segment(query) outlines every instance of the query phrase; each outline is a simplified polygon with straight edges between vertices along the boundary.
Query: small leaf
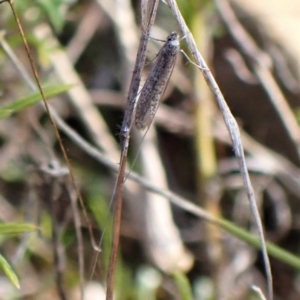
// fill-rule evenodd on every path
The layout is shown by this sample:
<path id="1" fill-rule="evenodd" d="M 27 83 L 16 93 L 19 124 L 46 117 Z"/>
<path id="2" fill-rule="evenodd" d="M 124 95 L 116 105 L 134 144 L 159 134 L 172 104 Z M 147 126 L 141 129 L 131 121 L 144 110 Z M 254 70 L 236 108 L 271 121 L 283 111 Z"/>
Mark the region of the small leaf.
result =
<path id="1" fill-rule="evenodd" d="M 191 287 L 188 279 L 184 273 L 180 272 L 176 272 L 172 274 L 172 276 L 175 282 L 175 284 L 177 288 L 180 295 L 180 299 L 183 300 L 191 300 L 193 299 L 192 294 Z"/>
<path id="2" fill-rule="evenodd" d="M 21 233 L 34 231 L 38 229 L 35 225 L 26 223 L 20 224 L 15 224 L 11 223 L 13 224 L 0 224 L 0 234 L 17 234 Z"/>
<path id="3" fill-rule="evenodd" d="M 58 32 L 62 30 L 64 23 L 64 19 L 61 8 L 63 1 L 61 0 L 38 0 L 38 2 L 41 7 L 48 17 L 55 30 Z"/>
<path id="4" fill-rule="evenodd" d="M 32 94 L 14 101 L 14 102 L 8 104 L 1 107 L 0 108 L 0 119 L 7 117 L 24 109 L 42 100 L 42 98 L 40 92 L 36 92 Z M 43 89 L 45 95 L 47 99 L 54 96 L 64 93 L 72 87 L 72 85 L 66 84 L 57 84 L 59 85 L 54 85 L 47 87 Z"/>
<path id="5" fill-rule="evenodd" d="M 4 257 L 0 254 L 0 268 L 7 277 L 13 284 L 13 285 L 19 289 L 20 287 L 19 281 L 16 274 L 15 273 L 9 264 Z"/>

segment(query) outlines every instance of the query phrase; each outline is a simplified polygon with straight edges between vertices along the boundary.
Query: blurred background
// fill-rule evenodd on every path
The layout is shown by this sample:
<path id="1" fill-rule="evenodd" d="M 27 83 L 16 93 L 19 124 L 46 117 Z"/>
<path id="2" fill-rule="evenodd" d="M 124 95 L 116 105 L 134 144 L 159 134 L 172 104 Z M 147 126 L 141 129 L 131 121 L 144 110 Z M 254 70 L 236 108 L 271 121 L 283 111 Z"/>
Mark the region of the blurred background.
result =
<path id="1" fill-rule="evenodd" d="M 20 279 L 20 289 L 16 288 L 4 274 L 0 272 L 0 300 L 17 299 L 81 299 L 81 287 L 85 286 L 85 300 L 105 299 L 105 283 L 110 246 L 111 214 L 110 200 L 113 194 L 119 160 L 119 133 L 140 37 L 141 3 L 136 0 L 58 0 L 20 1 L 14 3 L 28 42 L 50 104 L 60 120 L 55 117 L 87 211 L 87 219 L 77 200 L 53 127 L 42 105 L 31 97 L 36 90 L 28 58 L 12 12 L 7 2 L 0 5 L 0 215 L 1 223 L 35 223 L 39 229 L 30 233 L 0 235 L 0 252 Z M 180 53 L 153 123 L 146 136 L 133 128 L 130 144 L 128 166 L 145 180 L 140 184 L 128 178 L 125 183 L 120 248 L 115 287 L 115 299 L 204 299 L 260 299 L 251 290 L 251 285 L 258 285 L 266 294 L 266 281 L 261 252 L 228 232 L 210 224 L 189 210 L 170 203 L 166 197 L 146 190 L 144 182 L 161 190 L 170 190 L 187 203 L 193 203 L 217 219 L 225 218 L 256 236 L 257 231 L 228 133 L 216 101 L 198 69 Z M 296 256 L 300 254 L 300 114 L 300 3 L 296 0 L 281 1 L 203 0 L 178 0 L 178 6 L 197 44 L 198 49 L 206 61 L 239 125 L 250 175 L 265 231 L 266 239 Z M 300 299 L 299 266 L 270 256 L 274 285 L 274 299 Z M 151 36 L 163 40 L 173 31 L 181 33 L 168 6 L 161 1 Z M 147 62 L 143 72 L 142 85 L 163 42 L 150 40 L 147 52 Z M 89 222 L 97 242 L 101 239 L 101 251 L 96 258 L 88 228 Z M 181 48 L 191 57 L 183 38 Z"/>

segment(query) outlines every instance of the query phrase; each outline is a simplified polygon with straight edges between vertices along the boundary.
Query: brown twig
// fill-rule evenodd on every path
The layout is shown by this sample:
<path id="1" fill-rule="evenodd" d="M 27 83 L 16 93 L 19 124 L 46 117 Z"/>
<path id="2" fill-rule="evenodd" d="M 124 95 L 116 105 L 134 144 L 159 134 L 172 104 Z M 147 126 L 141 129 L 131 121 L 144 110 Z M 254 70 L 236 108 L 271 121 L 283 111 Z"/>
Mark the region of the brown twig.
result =
<path id="1" fill-rule="evenodd" d="M 159 1 L 155 0 L 150 2 L 146 1 L 142 2 L 142 34 L 137 55 L 136 62 L 129 90 L 127 105 L 120 133 L 121 145 L 121 151 L 120 166 L 117 179 L 116 186 L 113 198 L 114 204 L 113 213 L 112 239 L 107 278 L 106 300 L 113 300 L 114 275 L 116 266 L 119 243 L 121 218 L 123 190 L 126 164 L 130 133 L 132 126 L 138 91 L 141 79 L 141 73 L 145 63 L 146 55 L 146 51 L 150 33 L 150 30 L 154 22 Z M 147 6 L 148 3 L 152 3 L 150 7 Z"/>
<path id="2" fill-rule="evenodd" d="M 36 91 L 36 87 L 34 83 L 16 55 L 15 55 L 2 35 L 0 33 L 0 43 L 3 49 L 10 59 L 24 81 L 31 90 Z M 84 217 L 88 225 L 88 228 L 93 248 L 98 251 L 99 249 L 95 240 L 92 230 L 92 226 L 84 206 L 83 200 L 80 197 L 79 200 L 81 199 L 80 203 L 83 210 Z M 55 124 L 60 122 L 64 122 L 61 119 L 61 118 L 51 106 L 51 105 L 47 104 L 50 111 Z M 75 182 L 75 178 L 73 178 L 72 182 L 73 186 Z M 76 192 L 78 192 L 78 189 L 76 184 Z M 69 167 L 72 167 L 67 165 L 68 169 L 69 171 Z"/>
<path id="3" fill-rule="evenodd" d="M 30 51 L 21 23 L 18 17 L 14 8 L 12 0 L 9 0 L 0 2 L 8 2 L 10 6 L 24 44 L 25 48 L 30 64 L 38 89 L 42 97 L 45 108 L 53 128 L 61 150 L 66 164 L 68 169 L 70 178 L 75 191 L 80 203 L 83 210 L 84 215 L 87 222 L 90 235 L 94 250 L 99 250 L 97 246 L 93 235 L 91 223 L 90 223 L 79 188 L 76 183 L 74 174 L 65 148 L 59 133 L 55 120 L 57 116 L 52 110 L 48 104 L 42 87 L 40 82 L 38 73 Z M 37 89 L 36 88 L 28 75 L 25 71 L 23 67 L 21 67 L 22 71 L 21 73 L 24 79 L 33 90 Z M 80 268 L 80 272 L 82 275 L 82 271 L 84 268 L 83 253 L 79 253 L 80 258 L 79 259 Z M 17 69 L 20 68 L 20 64 L 17 63 L 17 58 L 13 56 L 13 60 Z M 82 299 L 83 297 L 83 280 L 81 276 L 81 283 Z M 61 298 L 64 298 L 63 293 Z M 3 44 L 5 44 L 2 39 Z"/>

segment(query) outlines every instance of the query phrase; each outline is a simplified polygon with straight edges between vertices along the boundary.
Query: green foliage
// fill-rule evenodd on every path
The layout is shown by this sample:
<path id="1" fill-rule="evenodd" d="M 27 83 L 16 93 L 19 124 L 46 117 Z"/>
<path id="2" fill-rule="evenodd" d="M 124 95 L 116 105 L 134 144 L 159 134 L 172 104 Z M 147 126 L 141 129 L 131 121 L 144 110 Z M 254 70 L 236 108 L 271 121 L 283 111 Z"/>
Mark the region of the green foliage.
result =
<path id="1" fill-rule="evenodd" d="M 0 234 L 16 234 L 33 231 L 37 229 L 37 227 L 31 224 L 25 224 L 27 223 L 21 224 L 13 223 L 11 224 L 0 224 Z M 15 273 L 10 265 L 2 255 L 0 253 L 0 268 L 7 277 L 12 283 L 15 287 L 20 288 L 19 281 L 16 274 Z"/>
<path id="2" fill-rule="evenodd" d="M 38 0 L 38 3 L 42 9 L 46 14 L 55 30 L 59 32 L 60 31 L 62 30 L 64 23 L 64 17 L 61 9 L 64 1 L 62 0 Z"/>
<path id="3" fill-rule="evenodd" d="M 42 98 L 40 92 L 36 92 L 25 97 L 18 99 L 13 102 L 8 104 L 1 107 L 0 108 L 0 119 L 2 119 L 11 116 L 11 115 L 20 111 L 42 100 Z M 47 99 L 48 98 L 49 98 L 63 93 L 70 89 L 73 85 L 65 84 L 57 84 L 59 85 L 54 85 L 44 88 L 44 93 Z"/>
<path id="4" fill-rule="evenodd" d="M 0 224 L 0 234 L 17 234 L 27 232 L 35 231 L 38 228 L 34 225 L 30 224 L 25 224 L 27 223 L 21 224 L 13 223 L 11 224 L 8 223 L 4 224 Z"/>
<path id="5" fill-rule="evenodd" d="M 173 278 L 179 293 L 180 297 L 181 300 L 192 300 L 193 298 L 190 284 L 188 279 L 184 273 L 180 272 L 176 272 L 172 274 L 172 276 Z"/>
<path id="6" fill-rule="evenodd" d="M 213 2 L 210 0 L 199 1 L 195 0 L 179 0 L 177 2 L 181 12 L 185 20 L 189 27 L 190 27 L 195 18 L 197 18 L 200 11 L 209 9 L 210 11 L 213 7 Z"/>
<path id="7" fill-rule="evenodd" d="M 14 1 L 15 7 L 19 15 L 23 14 L 30 9 L 35 9 L 30 12 L 30 16 L 33 17 L 30 21 L 39 20 L 45 17 L 49 20 L 54 29 L 58 32 L 62 30 L 65 20 L 63 10 L 63 6 L 68 2 L 64 0 L 39 0 L 35 1 L 31 0 L 29 1 Z"/>
<path id="8" fill-rule="evenodd" d="M 259 249 L 260 249 L 260 243 L 258 237 L 252 234 L 232 223 L 223 219 L 219 219 L 214 222 L 218 225 L 224 230 L 241 240 Z M 295 269 L 300 270 L 300 261 L 299 257 L 270 242 L 266 242 L 266 245 L 268 254 L 289 265 Z"/>
<path id="9" fill-rule="evenodd" d="M 0 178 L 7 182 L 19 182 L 25 179 L 26 175 L 24 174 L 24 170 L 20 164 L 16 161 L 12 160 L 8 161 L 7 161 L 1 165 L 0 174 Z"/>
<path id="10" fill-rule="evenodd" d="M 15 287 L 20 288 L 20 286 L 19 281 L 17 276 L 9 264 L 4 257 L 0 254 L 0 268 L 7 277 L 13 284 Z"/>

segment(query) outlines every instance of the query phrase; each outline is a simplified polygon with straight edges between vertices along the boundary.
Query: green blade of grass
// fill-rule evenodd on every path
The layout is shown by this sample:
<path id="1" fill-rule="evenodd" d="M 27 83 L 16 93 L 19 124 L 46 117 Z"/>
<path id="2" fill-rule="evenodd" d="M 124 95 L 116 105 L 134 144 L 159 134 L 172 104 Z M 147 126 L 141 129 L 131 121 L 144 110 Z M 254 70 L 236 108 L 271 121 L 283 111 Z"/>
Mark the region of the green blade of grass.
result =
<path id="1" fill-rule="evenodd" d="M 38 228 L 34 225 L 26 223 L 20 224 L 16 224 L 12 223 L 10 224 L 0 224 L 0 234 L 17 234 L 21 233 L 34 231 Z"/>
<path id="2" fill-rule="evenodd" d="M 258 238 L 252 234 L 230 222 L 223 219 L 214 220 L 217 225 L 218 224 L 225 230 L 241 240 L 259 249 L 260 245 Z M 296 269 L 300 270 L 300 258 L 293 254 L 270 242 L 266 242 L 266 246 L 268 254 L 272 256 Z"/>
<path id="3" fill-rule="evenodd" d="M 20 287 L 19 281 L 16 274 L 15 273 L 12 268 L 3 256 L 0 253 L 0 268 L 7 277 L 13 284 L 13 285 L 19 289 Z"/>
<path id="4" fill-rule="evenodd" d="M 188 279 L 184 273 L 180 272 L 174 272 L 172 275 L 173 278 L 176 286 L 180 295 L 180 299 L 185 300 L 192 300 L 193 298 L 191 288 L 191 286 Z"/>
<path id="5" fill-rule="evenodd" d="M 6 105 L 0 107 L 0 119 L 1 119 L 5 118 L 26 108 L 42 100 L 42 98 L 40 92 L 36 92 L 25 97 L 18 99 L 13 102 Z M 72 86 L 73 85 L 67 84 L 57 84 L 55 85 L 49 86 L 44 88 L 44 92 L 47 99 L 54 96 L 61 94 L 69 90 Z"/>

